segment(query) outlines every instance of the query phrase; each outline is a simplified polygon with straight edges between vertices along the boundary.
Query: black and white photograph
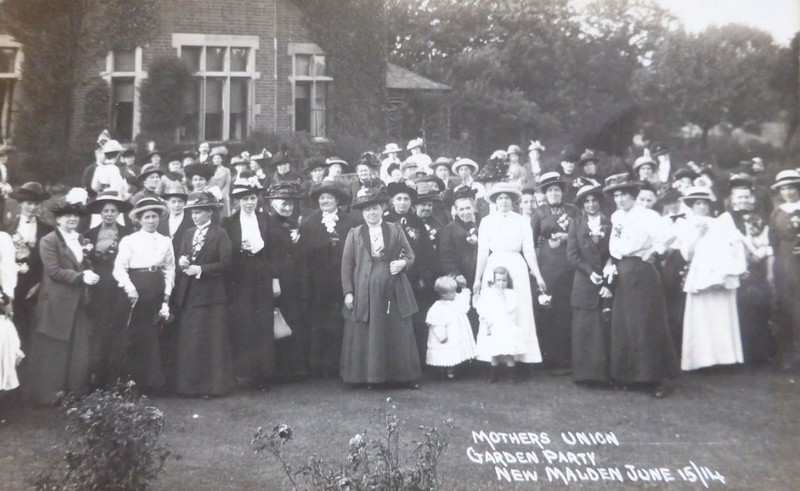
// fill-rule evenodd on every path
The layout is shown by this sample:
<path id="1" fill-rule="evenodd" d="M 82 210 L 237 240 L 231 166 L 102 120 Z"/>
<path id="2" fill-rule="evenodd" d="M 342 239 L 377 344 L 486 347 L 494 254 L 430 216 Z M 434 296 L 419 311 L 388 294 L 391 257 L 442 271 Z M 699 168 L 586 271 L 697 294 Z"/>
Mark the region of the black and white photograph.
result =
<path id="1" fill-rule="evenodd" d="M 0 490 L 178 490 L 399 491 L 569 489 L 721 489 L 788 490 L 800 487 L 800 129 L 800 2 L 796 0 L 0 0 Z"/>

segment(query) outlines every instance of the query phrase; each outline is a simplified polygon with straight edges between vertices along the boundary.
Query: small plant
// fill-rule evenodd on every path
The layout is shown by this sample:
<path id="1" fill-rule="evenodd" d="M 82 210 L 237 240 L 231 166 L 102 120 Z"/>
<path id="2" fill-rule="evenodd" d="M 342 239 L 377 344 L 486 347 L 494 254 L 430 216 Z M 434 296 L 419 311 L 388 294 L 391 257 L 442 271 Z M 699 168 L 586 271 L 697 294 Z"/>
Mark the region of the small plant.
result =
<path id="1" fill-rule="evenodd" d="M 147 399 L 137 393 L 134 382 L 130 381 L 108 390 L 99 390 L 85 397 L 65 396 L 60 405 L 67 419 L 67 438 L 63 460 L 36 480 L 36 490 L 147 490 L 159 475 L 170 453 L 158 440 L 164 428 L 164 413 L 159 409 L 147 404 Z"/>
<path id="2" fill-rule="evenodd" d="M 368 438 L 368 430 L 358 433 L 350 439 L 346 463 L 332 464 L 315 455 L 311 456 L 306 464 L 296 468 L 287 462 L 283 449 L 292 438 L 293 431 L 287 424 L 276 425 L 270 433 L 259 427 L 251 443 L 257 455 L 270 454 L 278 460 L 292 484 L 294 490 L 305 489 L 336 491 L 386 490 L 395 491 L 428 491 L 441 489 L 444 482 L 436 469 L 449 443 L 447 430 L 422 425 L 418 427 L 421 440 L 411 442 L 412 449 L 409 455 L 402 456 L 400 437 L 402 425 L 396 407 L 391 398 L 387 398 L 385 405 L 374 410 L 369 422 L 377 436 Z M 453 428 L 453 421 L 449 419 L 443 422 L 445 428 Z M 301 489 L 300 484 L 307 486 Z"/>

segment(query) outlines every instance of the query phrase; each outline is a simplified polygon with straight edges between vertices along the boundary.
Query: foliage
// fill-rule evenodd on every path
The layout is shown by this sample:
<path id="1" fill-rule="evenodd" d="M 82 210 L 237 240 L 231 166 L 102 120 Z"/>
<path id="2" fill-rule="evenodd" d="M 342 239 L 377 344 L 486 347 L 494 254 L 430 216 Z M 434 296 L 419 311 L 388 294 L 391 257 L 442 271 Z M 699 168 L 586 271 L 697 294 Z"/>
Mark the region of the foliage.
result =
<path id="1" fill-rule="evenodd" d="M 794 35 L 789 47 L 781 49 L 770 80 L 772 88 L 777 91 L 781 100 L 780 106 L 790 112 L 789 129 L 785 143 L 790 143 L 800 124 L 800 31 Z"/>
<path id="2" fill-rule="evenodd" d="M 310 37 L 326 52 L 327 71 L 334 80 L 334 86 L 327 96 L 328 126 L 328 136 L 335 138 L 342 136 L 354 137 L 375 141 L 382 137 L 383 108 L 386 97 L 385 18 L 383 0 L 342 0 L 333 2 L 328 0 L 296 0 L 295 4 L 302 10 Z"/>
<path id="3" fill-rule="evenodd" d="M 188 66 L 179 58 L 175 56 L 165 56 L 153 60 L 148 69 L 148 77 L 144 80 L 140 89 L 141 118 L 141 126 L 145 139 L 151 139 L 157 142 L 157 148 L 163 148 L 167 142 L 174 141 L 174 132 L 182 123 L 184 113 L 185 95 L 191 90 L 192 75 Z"/>
<path id="4" fill-rule="evenodd" d="M 421 425 L 419 429 L 421 440 L 412 442 L 412 449 L 409 456 L 402 455 L 400 438 L 402 426 L 397 409 L 391 398 L 387 398 L 385 405 L 374 410 L 369 422 L 377 436 L 369 438 L 366 430 L 355 435 L 349 442 L 347 461 L 342 464 L 332 464 L 315 455 L 311 456 L 305 464 L 296 468 L 287 462 L 283 449 L 292 438 L 293 430 L 285 424 L 276 425 L 270 433 L 259 427 L 251 443 L 257 454 L 270 454 L 278 460 L 296 491 L 301 483 L 313 489 L 358 491 L 376 489 L 392 491 L 427 491 L 441 489 L 443 481 L 437 470 L 440 460 L 447 448 L 449 441 L 447 430 Z M 454 427 L 451 419 L 443 423 L 448 428 Z"/>
<path id="5" fill-rule="evenodd" d="M 68 423 L 63 461 L 53 466 L 36 481 L 37 490 L 81 490 L 85 489 L 110 490 L 147 490 L 157 478 L 171 452 L 158 442 L 164 427 L 164 414 L 158 408 L 148 405 L 146 398 L 137 394 L 132 381 L 109 390 L 99 390 L 82 398 L 68 397 L 63 400 L 61 406 Z"/>
<path id="6" fill-rule="evenodd" d="M 658 116 L 677 125 L 693 123 L 703 129 L 704 138 L 712 127 L 724 121 L 739 125 L 750 121 L 761 122 L 774 114 L 777 108 L 774 93 L 768 90 L 770 74 L 777 58 L 778 50 L 769 34 L 749 27 L 730 25 L 722 27 L 711 27 L 696 36 L 680 30 L 672 34 L 653 55 L 652 63 L 638 72 L 633 82 L 634 91 L 641 102 L 658 110 Z"/>

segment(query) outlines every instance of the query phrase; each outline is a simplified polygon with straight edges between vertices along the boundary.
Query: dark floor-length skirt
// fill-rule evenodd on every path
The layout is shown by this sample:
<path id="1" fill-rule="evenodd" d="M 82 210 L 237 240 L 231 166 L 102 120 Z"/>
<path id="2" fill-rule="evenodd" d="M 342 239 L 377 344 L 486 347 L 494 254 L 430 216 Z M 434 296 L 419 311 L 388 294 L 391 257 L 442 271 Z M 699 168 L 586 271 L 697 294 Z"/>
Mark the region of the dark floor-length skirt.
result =
<path id="1" fill-rule="evenodd" d="M 743 352 L 745 363 L 757 363 L 769 361 L 776 353 L 776 345 L 774 334 L 770 329 L 771 297 L 769 284 L 766 279 L 765 270 L 763 275 L 752 272 L 748 277 L 740 279 L 740 286 L 737 290 L 737 307 L 739 318 Z"/>
<path id="2" fill-rule="evenodd" d="M 602 321 L 602 303 L 595 309 L 584 309 L 574 308 L 572 318 L 572 377 L 574 381 L 579 382 L 591 381 L 602 382 L 608 381 L 609 377 L 610 337 L 610 327 Z"/>
<path id="3" fill-rule="evenodd" d="M 176 367 L 176 394 L 192 396 L 216 396 L 228 394 L 235 388 L 235 381 L 230 344 L 227 319 L 227 310 L 224 304 L 200 306 L 181 308 L 178 332 L 178 353 Z"/>
<path id="4" fill-rule="evenodd" d="M 391 280 L 388 262 L 375 263 L 368 281 L 356 287 L 369 287 L 369 322 L 360 322 L 354 319 L 351 311 L 344 308 L 345 323 L 341 363 L 341 376 L 344 382 L 356 383 L 411 382 L 420 379 L 421 375 L 420 361 L 413 330 L 411 315 L 402 319 L 397 306 L 397 300 L 393 290 L 387 296 L 387 286 Z M 387 315 L 389 299 L 393 302 Z"/>
<path id="5" fill-rule="evenodd" d="M 548 294 L 552 297 L 550 305 L 546 308 L 536 308 L 539 316 L 536 320 L 537 335 L 542 356 L 543 363 L 552 367 L 566 368 L 570 366 L 572 340 L 572 308 L 570 304 L 571 293 L 575 274 L 566 257 L 566 244 L 554 249 L 545 243 L 540 249 L 539 262 L 542 275 L 548 290 Z M 538 305 L 538 299 L 534 298 L 534 305 Z"/>
<path id="6" fill-rule="evenodd" d="M 100 277 L 99 283 L 91 289 L 91 295 L 87 307 L 87 312 L 92 320 L 92 334 L 90 340 L 92 385 L 98 387 L 113 383 L 118 378 L 128 375 L 122 364 L 124 360 L 127 338 L 124 330 L 130 309 L 130 303 L 125 294 L 112 275 L 113 263 L 98 262 L 95 266 L 95 271 Z"/>
<path id="7" fill-rule="evenodd" d="M 623 258 L 618 264 L 618 273 L 615 285 L 614 300 L 612 310 L 610 376 L 615 380 L 622 382 L 661 382 L 664 378 L 676 376 L 679 372 L 679 365 L 668 327 L 663 291 L 659 275 L 654 265 L 643 261 L 639 257 Z"/>
<path id="8" fill-rule="evenodd" d="M 291 335 L 275 342 L 276 358 L 276 371 L 279 377 L 294 377 L 307 375 L 309 370 L 310 345 L 311 341 L 310 330 L 311 326 L 303 319 L 299 284 L 286 285 L 282 281 L 282 293 L 275 301 L 275 306 L 279 308 L 284 319 L 292 331 Z"/>
<path id="9" fill-rule="evenodd" d="M 164 387 L 166 380 L 161 354 L 160 337 L 161 325 L 157 320 L 164 296 L 164 277 L 161 271 L 152 272 L 146 271 L 130 271 L 129 276 L 137 290 L 139 297 L 130 315 L 130 322 L 125 330 L 126 338 L 126 347 L 123 364 L 126 374 L 140 387 L 147 389 L 159 389 Z"/>
<path id="10" fill-rule="evenodd" d="M 263 381 L 275 376 L 275 346 L 273 326 L 273 301 L 271 281 L 258 264 L 256 258 L 242 257 L 242 268 L 236 268 L 235 277 L 236 287 L 230 292 L 229 315 L 229 323 L 231 335 L 231 344 L 235 373 L 236 377 Z"/>
<path id="11" fill-rule="evenodd" d="M 90 374 L 90 321 L 81 303 L 74 315 L 72 332 L 68 340 L 58 340 L 36 332 L 32 333 L 30 350 L 28 354 L 27 375 L 25 379 L 26 385 L 23 389 L 28 399 L 33 403 L 39 405 L 47 405 L 56 402 L 61 394 L 71 393 L 81 395 L 88 390 Z"/>
<path id="12" fill-rule="evenodd" d="M 339 373 L 344 325 L 341 303 L 312 305 L 307 317 L 308 328 L 311 334 L 310 351 L 310 366 L 312 373 L 317 376 L 334 376 Z"/>

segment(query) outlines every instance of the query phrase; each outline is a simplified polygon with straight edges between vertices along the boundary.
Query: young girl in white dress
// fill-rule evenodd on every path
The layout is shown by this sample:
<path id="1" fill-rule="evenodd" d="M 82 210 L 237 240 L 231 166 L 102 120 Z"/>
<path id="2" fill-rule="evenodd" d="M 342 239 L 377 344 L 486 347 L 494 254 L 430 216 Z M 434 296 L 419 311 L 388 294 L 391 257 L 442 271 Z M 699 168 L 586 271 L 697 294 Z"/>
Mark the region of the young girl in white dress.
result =
<path id="1" fill-rule="evenodd" d="M 470 291 L 466 286 L 466 282 L 458 282 L 450 276 L 443 276 L 436 280 L 434 288 L 440 299 L 431 306 L 427 313 L 426 322 L 429 327 L 426 361 L 428 365 L 443 368 L 445 376 L 449 379 L 455 379 L 455 367 L 460 364 L 476 357 L 476 346 L 471 326 L 466 315 L 470 308 Z M 455 292 L 460 285 L 461 293 Z"/>
<path id="2" fill-rule="evenodd" d="M 517 295 L 512 291 L 513 285 L 507 269 L 501 266 L 493 268 L 493 277 L 489 288 L 483 289 L 477 299 L 476 306 L 480 319 L 480 324 L 477 343 L 478 353 L 477 360 L 491 362 L 491 372 L 490 383 L 498 382 L 501 363 L 506 365 L 512 372 L 512 381 L 516 381 L 516 375 L 513 369 L 515 365 L 515 356 L 522 354 L 525 349 L 523 334 L 517 320 Z"/>

